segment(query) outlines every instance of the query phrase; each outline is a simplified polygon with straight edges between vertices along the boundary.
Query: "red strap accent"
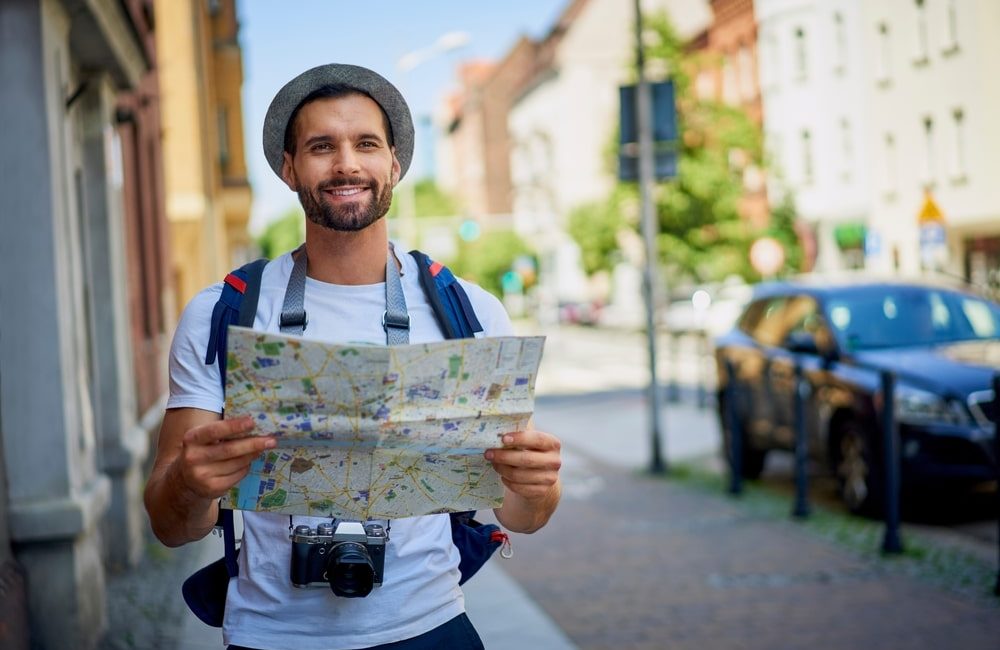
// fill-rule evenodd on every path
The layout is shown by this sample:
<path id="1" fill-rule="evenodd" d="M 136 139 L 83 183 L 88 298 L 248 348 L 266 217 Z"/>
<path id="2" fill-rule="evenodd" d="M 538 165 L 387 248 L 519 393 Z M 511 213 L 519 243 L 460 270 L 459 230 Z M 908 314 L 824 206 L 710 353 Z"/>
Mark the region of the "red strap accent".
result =
<path id="1" fill-rule="evenodd" d="M 490 538 L 492 543 L 493 542 L 505 543 L 509 541 L 508 535 L 502 531 L 498 530 L 492 532 Z"/>
<path id="2" fill-rule="evenodd" d="M 440 262 L 433 261 L 429 268 L 432 277 L 436 277 L 444 267 Z"/>
<path id="3" fill-rule="evenodd" d="M 242 294 L 244 293 L 247 287 L 247 283 L 234 274 L 230 273 L 225 278 L 224 282 L 232 287 Z"/>

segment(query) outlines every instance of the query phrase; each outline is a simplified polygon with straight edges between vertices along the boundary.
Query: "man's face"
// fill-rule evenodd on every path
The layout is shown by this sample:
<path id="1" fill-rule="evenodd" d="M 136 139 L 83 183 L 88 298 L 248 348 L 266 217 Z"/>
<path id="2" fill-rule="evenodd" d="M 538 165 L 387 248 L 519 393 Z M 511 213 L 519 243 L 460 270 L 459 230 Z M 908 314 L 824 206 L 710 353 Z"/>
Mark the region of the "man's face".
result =
<path id="1" fill-rule="evenodd" d="M 361 231 L 384 216 L 389 209 L 393 188 L 399 176 L 400 166 L 393 150 L 388 144 L 381 109 L 371 98 L 360 94 L 351 94 L 344 97 L 317 99 L 299 109 L 294 126 L 295 154 L 285 153 L 282 176 L 288 186 L 297 192 L 307 218 L 322 227 L 340 231 Z"/>

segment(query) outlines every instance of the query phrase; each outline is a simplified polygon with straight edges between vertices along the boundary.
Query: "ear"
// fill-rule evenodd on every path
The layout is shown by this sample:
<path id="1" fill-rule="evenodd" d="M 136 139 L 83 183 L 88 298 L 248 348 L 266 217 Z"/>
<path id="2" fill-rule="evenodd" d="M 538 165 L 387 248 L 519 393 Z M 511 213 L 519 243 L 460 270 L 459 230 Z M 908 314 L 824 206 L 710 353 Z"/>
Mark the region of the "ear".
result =
<path id="1" fill-rule="evenodd" d="M 391 183 L 394 188 L 397 185 L 400 179 L 401 173 L 401 166 L 396 155 L 396 150 L 393 146 L 391 150 L 393 160 L 391 174 Z"/>
<path id="2" fill-rule="evenodd" d="M 298 190 L 298 185 L 293 166 L 292 157 L 288 152 L 283 152 L 283 161 L 281 171 L 281 178 L 291 190 L 297 192 Z"/>

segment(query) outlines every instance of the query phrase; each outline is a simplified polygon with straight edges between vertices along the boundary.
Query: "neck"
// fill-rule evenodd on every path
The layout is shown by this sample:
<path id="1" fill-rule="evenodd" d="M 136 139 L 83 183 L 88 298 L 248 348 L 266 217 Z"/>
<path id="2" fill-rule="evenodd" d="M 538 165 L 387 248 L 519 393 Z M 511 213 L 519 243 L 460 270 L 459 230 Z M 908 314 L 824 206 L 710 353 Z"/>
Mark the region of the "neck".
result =
<path id="1" fill-rule="evenodd" d="M 382 218 L 363 230 L 355 232 L 340 232 L 324 228 L 306 220 L 306 249 L 308 257 L 307 275 L 314 279 L 331 284 L 352 285 L 374 284 L 385 281 L 388 240 L 386 220 Z"/>

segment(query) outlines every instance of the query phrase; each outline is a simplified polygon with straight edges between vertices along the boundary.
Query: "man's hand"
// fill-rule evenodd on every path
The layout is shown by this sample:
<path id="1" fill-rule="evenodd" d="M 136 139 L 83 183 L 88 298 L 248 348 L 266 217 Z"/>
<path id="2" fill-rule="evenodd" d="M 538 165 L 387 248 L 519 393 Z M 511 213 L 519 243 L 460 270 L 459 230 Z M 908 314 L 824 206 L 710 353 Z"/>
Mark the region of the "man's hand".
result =
<path id="1" fill-rule="evenodd" d="M 247 475 L 251 464 L 263 451 L 276 447 L 276 439 L 268 436 L 247 436 L 254 426 L 250 415 L 236 420 L 221 420 L 189 429 L 183 437 L 181 454 L 175 463 L 176 473 L 186 488 L 201 498 L 215 499 L 221 497 Z"/>
<path id="2" fill-rule="evenodd" d="M 275 438 L 246 436 L 254 428 L 251 417 L 223 421 L 219 413 L 192 408 L 178 408 L 166 410 L 160 431 L 154 463 L 145 491 L 144 498 L 152 529 L 161 542 L 169 546 L 177 546 L 200 539 L 211 531 L 217 519 L 218 511 L 217 500 L 246 475 L 253 460 L 263 451 L 275 445 Z"/>
<path id="3" fill-rule="evenodd" d="M 485 451 L 485 458 L 491 461 L 506 488 L 504 507 L 495 510 L 496 517 L 505 527 L 516 532 L 534 532 L 546 523 L 557 506 L 561 492 L 559 473 L 561 465 L 561 442 L 551 434 L 533 429 L 529 426 L 527 430 L 506 434 L 502 438 L 503 447 Z"/>

